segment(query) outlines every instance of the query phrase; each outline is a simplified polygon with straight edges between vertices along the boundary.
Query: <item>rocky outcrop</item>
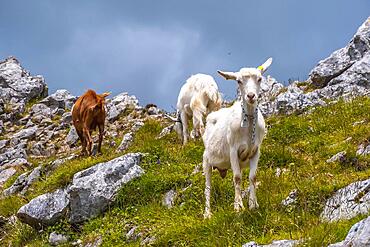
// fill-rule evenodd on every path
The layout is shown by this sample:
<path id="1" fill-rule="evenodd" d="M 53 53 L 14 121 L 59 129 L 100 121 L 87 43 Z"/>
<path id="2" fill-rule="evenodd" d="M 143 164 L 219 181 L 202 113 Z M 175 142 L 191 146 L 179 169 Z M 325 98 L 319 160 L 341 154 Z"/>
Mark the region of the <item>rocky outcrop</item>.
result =
<path id="1" fill-rule="evenodd" d="M 128 154 L 104 163 L 101 163 L 74 175 L 72 185 L 69 187 L 68 192 L 70 196 L 70 207 L 71 211 L 70 216 L 70 221 L 73 223 L 81 222 L 92 217 L 96 216 L 106 210 L 106 209 L 114 199 L 117 192 L 122 186 L 124 184 L 135 178 L 140 176 L 144 173 L 143 169 L 139 166 L 140 162 L 141 154 L 137 153 L 133 154 Z"/>
<path id="2" fill-rule="evenodd" d="M 28 224 L 36 228 L 44 226 L 52 225 L 63 218 L 66 214 L 68 209 L 69 201 L 68 195 L 65 190 L 59 189 L 54 192 L 50 193 L 44 194 L 33 199 L 27 204 L 21 207 L 17 213 L 17 217 L 23 222 Z"/>
<path id="3" fill-rule="evenodd" d="M 327 100 L 336 100 L 341 97 L 346 100 L 360 96 L 370 96 L 370 16 L 362 25 L 347 46 L 335 52 L 329 57 L 321 61 L 311 72 L 308 81 L 303 83 L 295 82 L 286 87 L 276 81 L 274 78 L 268 77 L 262 81 L 261 88 L 260 103 L 259 108 L 265 116 L 277 114 L 284 114 L 301 113 L 311 107 L 320 106 L 325 106 Z"/>
<path id="4" fill-rule="evenodd" d="M 329 245 L 329 247 L 347 247 L 351 246 L 352 247 L 359 247 L 370 246 L 370 217 L 365 218 L 367 219 L 362 220 L 351 227 L 344 241 L 337 243 Z"/>
<path id="5" fill-rule="evenodd" d="M 0 119 L 4 120 L 8 120 L 16 118 L 17 114 L 20 114 L 24 112 L 26 103 L 34 99 L 46 97 L 48 93 L 48 90 L 43 77 L 41 76 L 31 76 L 29 72 L 22 68 L 18 60 L 14 57 L 10 57 L 0 62 L 0 92 L 1 104 Z M 11 109 L 11 111 L 7 112 L 6 108 Z"/>
<path id="6" fill-rule="evenodd" d="M 362 214 L 366 214 L 370 212 L 370 179 L 367 180 L 355 182 L 339 190 L 327 201 L 324 209 L 320 216 L 323 221 L 327 221 L 331 222 L 336 221 L 343 219 L 350 219 L 358 215 Z"/>
<path id="7" fill-rule="evenodd" d="M 329 85 L 333 85 L 341 83 L 354 84 L 369 88 L 370 72 L 370 16 L 360 27 L 352 39 L 347 46 L 334 52 L 327 58 L 319 62 L 317 66 L 311 71 L 309 79 L 314 86 L 321 88 Z"/>
<path id="8" fill-rule="evenodd" d="M 109 121 L 113 121 L 119 118 L 119 116 L 131 110 L 133 110 L 138 107 L 138 101 L 136 97 L 128 95 L 129 94 L 125 92 L 116 96 L 110 100 L 109 100 L 107 105 L 106 107 L 108 111 L 107 112 L 107 118 Z"/>

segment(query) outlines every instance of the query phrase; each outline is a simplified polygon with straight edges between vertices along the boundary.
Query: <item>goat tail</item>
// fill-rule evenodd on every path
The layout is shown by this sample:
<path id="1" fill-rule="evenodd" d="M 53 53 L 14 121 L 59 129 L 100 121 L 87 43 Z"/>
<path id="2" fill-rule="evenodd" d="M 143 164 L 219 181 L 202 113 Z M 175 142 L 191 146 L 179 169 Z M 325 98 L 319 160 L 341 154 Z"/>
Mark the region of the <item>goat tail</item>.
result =
<path id="1" fill-rule="evenodd" d="M 219 109 L 221 106 L 222 102 L 222 98 L 221 94 L 218 90 L 217 88 L 210 88 L 210 89 L 205 91 L 205 93 L 207 96 L 210 102 L 210 104 L 209 105 L 213 107 L 210 107 L 215 109 L 213 110 Z"/>

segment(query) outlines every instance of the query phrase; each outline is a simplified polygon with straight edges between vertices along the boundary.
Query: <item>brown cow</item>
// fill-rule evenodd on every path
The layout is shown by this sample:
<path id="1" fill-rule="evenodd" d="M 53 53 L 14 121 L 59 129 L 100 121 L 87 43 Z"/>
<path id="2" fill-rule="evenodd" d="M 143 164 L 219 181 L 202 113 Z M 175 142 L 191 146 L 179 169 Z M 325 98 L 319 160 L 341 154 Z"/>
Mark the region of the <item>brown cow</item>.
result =
<path id="1" fill-rule="evenodd" d="M 99 129 L 99 135 L 98 152 L 101 153 L 101 144 L 103 139 L 104 131 L 104 126 L 106 114 L 104 105 L 105 103 L 105 98 L 110 95 L 110 93 L 96 94 L 96 92 L 92 90 L 88 90 L 86 93 L 79 97 L 73 107 L 72 112 L 72 120 L 78 135 L 81 141 L 82 145 L 82 155 L 86 155 L 86 146 L 87 148 L 87 155 L 91 155 L 92 151 L 92 145 L 93 141 L 91 135 L 94 130 L 98 127 Z"/>

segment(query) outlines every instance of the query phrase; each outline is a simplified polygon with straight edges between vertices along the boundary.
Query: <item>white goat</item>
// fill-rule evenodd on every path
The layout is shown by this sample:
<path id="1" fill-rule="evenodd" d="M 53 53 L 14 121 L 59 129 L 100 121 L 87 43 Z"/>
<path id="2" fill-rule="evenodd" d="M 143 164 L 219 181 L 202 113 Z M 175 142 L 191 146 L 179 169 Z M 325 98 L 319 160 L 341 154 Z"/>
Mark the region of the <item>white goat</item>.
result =
<path id="1" fill-rule="evenodd" d="M 217 110 L 221 107 L 222 99 L 215 81 L 212 76 L 203 74 L 197 74 L 190 77 L 182 87 L 179 94 L 177 104 L 177 120 L 174 128 L 182 140 L 183 144 L 187 143 L 189 138 L 188 129 L 188 121 L 190 117 L 193 117 L 193 129 L 194 137 L 198 138 L 204 133 L 204 127 L 203 118 L 210 112 Z"/>
<path id="2" fill-rule="evenodd" d="M 256 173 L 260 152 L 259 148 L 265 135 L 265 124 L 263 116 L 257 106 L 257 101 L 263 72 L 265 72 L 272 63 L 272 58 L 269 58 L 265 63 L 257 68 L 243 68 L 238 72 L 225 72 L 219 71 L 217 72 L 227 80 L 237 80 L 240 97 L 231 107 L 221 109 L 208 115 L 206 125 L 205 132 L 203 138 L 205 149 L 203 156 L 203 167 L 206 180 L 205 193 L 206 203 L 204 217 L 211 218 L 210 200 L 211 182 L 211 167 L 216 168 L 220 171 L 220 175 L 224 178 L 228 169 L 232 168 L 235 193 L 234 209 L 238 212 L 244 208 L 242 200 L 241 190 L 242 172 L 249 162 L 250 166 L 249 180 L 250 184 L 249 194 L 249 208 L 252 209 L 258 207 L 255 191 L 256 179 Z"/>

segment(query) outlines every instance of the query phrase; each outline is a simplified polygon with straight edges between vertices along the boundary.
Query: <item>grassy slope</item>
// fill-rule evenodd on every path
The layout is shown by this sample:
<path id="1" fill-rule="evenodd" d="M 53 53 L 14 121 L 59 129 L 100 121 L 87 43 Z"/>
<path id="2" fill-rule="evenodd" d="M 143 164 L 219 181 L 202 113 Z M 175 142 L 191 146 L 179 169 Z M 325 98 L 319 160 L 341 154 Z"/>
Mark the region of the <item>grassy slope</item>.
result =
<path id="1" fill-rule="evenodd" d="M 349 221 L 331 224 L 321 223 L 318 218 L 326 199 L 338 189 L 352 182 L 370 177 L 370 157 L 356 157 L 355 152 L 359 143 L 370 138 L 370 98 L 362 98 L 346 104 L 342 102 L 315 110 L 312 114 L 297 116 L 279 116 L 268 119 L 267 123 L 270 127 L 263 145 L 257 178 L 258 182 L 257 196 L 260 208 L 254 211 L 246 210 L 238 215 L 233 210 L 234 191 L 230 172 L 224 180 L 215 171 L 212 177 L 212 208 L 214 215 L 211 220 L 203 220 L 204 198 L 204 179 L 201 173 L 192 174 L 194 167 L 201 162 L 203 147 L 201 142 L 192 142 L 182 148 L 174 133 L 161 140 L 155 140 L 162 127 L 160 123 L 153 121 L 147 123 L 136 135 L 135 142 L 128 152 L 140 151 L 149 154 L 144 158 L 142 166 L 146 170 L 146 174 L 125 186 L 120 192 L 115 203 L 105 215 L 91 220 L 81 226 L 73 228 L 64 222 L 44 230 L 42 234 L 36 232 L 26 225 L 18 223 L 14 226 L 8 226 L 5 242 L 20 245 L 38 246 L 47 244 L 48 233 L 55 230 L 69 234 L 73 240 L 79 238 L 87 242 L 100 235 L 104 238 L 103 246 L 116 246 L 125 245 L 125 235 L 132 226 L 139 226 L 137 232 L 156 237 L 155 246 L 237 246 L 252 240 L 262 244 L 278 239 L 308 239 L 305 246 L 323 246 L 343 239 L 351 225 L 365 216 L 360 216 Z M 35 184 L 24 199 L 16 196 L 0 201 L 0 215 L 9 215 L 17 211 L 20 206 L 35 196 L 52 190 L 68 183 L 74 173 L 99 162 L 118 156 L 109 148 L 102 157 L 72 160 L 63 165 L 50 177 Z M 179 194 L 174 208 L 168 209 L 161 205 L 163 194 L 172 189 L 176 189 Z M 300 193 L 297 205 L 287 208 L 282 207 L 280 203 L 294 188 Z M 347 150 L 348 160 L 342 164 L 336 163 L 328 164 L 324 161 L 337 152 Z M 288 170 L 279 177 L 274 176 L 277 167 Z M 353 126 L 353 122 L 367 120 L 364 124 Z M 128 244 L 132 246 L 139 246 L 140 240 Z M 244 180 L 242 185 L 247 186 L 248 182 Z M 245 170 L 244 177 L 248 174 Z"/>

